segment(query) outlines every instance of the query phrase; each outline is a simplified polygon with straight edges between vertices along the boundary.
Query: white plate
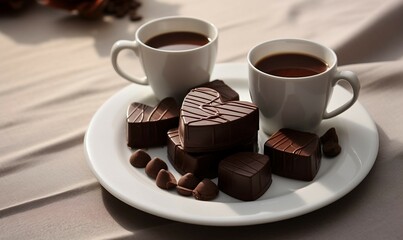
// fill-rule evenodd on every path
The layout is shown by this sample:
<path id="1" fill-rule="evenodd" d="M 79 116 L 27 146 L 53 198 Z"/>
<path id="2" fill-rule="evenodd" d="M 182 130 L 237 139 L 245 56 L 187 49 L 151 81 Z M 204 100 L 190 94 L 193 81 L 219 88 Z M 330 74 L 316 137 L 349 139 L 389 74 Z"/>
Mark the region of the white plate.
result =
<path id="1" fill-rule="evenodd" d="M 113 195 L 129 205 L 154 215 L 178 221 L 197 224 L 222 226 L 249 225 L 270 222 L 291 218 L 316 210 L 337 200 L 355 188 L 365 177 L 372 167 L 377 156 L 379 141 L 376 126 L 362 105 L 358 102 L 351 108 L 342 114 L 334 118 L 323 122 L 317 134 L 321 135 L 330 127 L 336 127 L 343 150 L 340 155 L 333 159 L 323 158 L 321 167 L 315 179 L 311 182 L 306 182 L 288 179 L 273 175 L 273 183 L 266 193 L 257 200 L 250 202 L 242 202 L 220 192 L 218 197 L 212 201 L 199 201 L 192 198 L 180 196 L 174 191 L 168 191 L 160 189 L 155 185 L 155 181 L 147 177 L 143 169 L 137 169 L 132 167 L 129 162 L 131 152 L 126 146 L 125 131 L 126 127 L 125 116 L 127 106 L 132 102 L 140 102 L 154 106 L 157 102 L 149 87 L 132 84 L 112 96 L 95 114 L 86 133 L 85 140 L 85 148 L 89 166 L 101 184 Z M 212 79 L 218 78 L 223 80 L 240 94 L 241 100 L 250 100 L 248 88 L 247 74 L 247 65 L 239 63 L 229 63 L 227 64 L 218 64 L 215 68 Z M 167 162 L 170 171 L 179 179 L 179 175 L 168 161 L 166 147 L 148 149 L 149 154 L 153 157 L 159 157 Z M 336 87 L 330 107 L 339 105 L 344 102 L 350 97 L 350 93 L 343 88 Z M 260 146 L 268 137 L 259 131 L 259 140 Z"/>

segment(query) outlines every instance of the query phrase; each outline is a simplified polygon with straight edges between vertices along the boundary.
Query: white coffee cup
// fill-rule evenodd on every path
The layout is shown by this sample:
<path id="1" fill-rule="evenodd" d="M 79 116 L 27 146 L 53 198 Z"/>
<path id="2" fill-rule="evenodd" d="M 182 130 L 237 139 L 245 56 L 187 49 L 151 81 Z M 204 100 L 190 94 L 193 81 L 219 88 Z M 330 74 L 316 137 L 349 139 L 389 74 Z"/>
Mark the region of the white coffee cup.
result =
<path id="1" fill-rule="evenodd" d="M 160 100 L 167 97 L 173 97 L 177 99 L 183 98 L 189 89 L 209 81 L 216 59 L 218 44 L 218 29 L 212 24 L 206 21 L 196 18 L 179 16 L 170 16 L 157 19 L 150 21 L 139 27 L 135 34 L 135 41 L 121 40 L 115 42 L 111 50 L 111 56 L 112 64 L 116 72 L 124 78 L 132 82 L 143 85 L 150 85 L 154 92 L 156 97 Z M 200 34 L 205 36 L 210 40 L 206 44 L 191 49 L 183 50 L 167 50 L 148 46 L 146 42 L 156 36 L 171 32 L 191 32 Z M 128 49 L 134 51 L 141 63 L 146 76 L 141 77 L 137 76 L 131 76 L 121 69 L 117 61 L 119 53 L 124 49 Z"/>
<path id="2" fill-rule="evenodd" d="M 337 69 L 337 57 L 334 51 L 317 43 L 301 39 L 279 39 L 259 44 L 250 50 L 247 57 L 249 72 L 249 89 L 252 101 L 259 107 L 260 113 L 260 122 L 262 130 L 267 134 L 271 134 L 282 128 L 290 128 L 303 131 L 315 131 L 319 126 L 322 120 L 334 117 L 351 107 L 356 101 L 358 97 L 360 88 L 360 83 L 356 75 L 350 71 L 341 71 Z M 256 66 L 259 61 L 266 57 L 285 53 L 293 53 L 302 54 L 315 57 L 322 60 L 327 66 L 326 70 L 315 75 L 298 77 L 285 77 L 272 74 L 259 70 Z M 353 96 L 347 102 L 330 112 L 327 111 L 327 107 L 332 95 L 333 89 L 339 80 L 344 80 L 350 84 Z"/>

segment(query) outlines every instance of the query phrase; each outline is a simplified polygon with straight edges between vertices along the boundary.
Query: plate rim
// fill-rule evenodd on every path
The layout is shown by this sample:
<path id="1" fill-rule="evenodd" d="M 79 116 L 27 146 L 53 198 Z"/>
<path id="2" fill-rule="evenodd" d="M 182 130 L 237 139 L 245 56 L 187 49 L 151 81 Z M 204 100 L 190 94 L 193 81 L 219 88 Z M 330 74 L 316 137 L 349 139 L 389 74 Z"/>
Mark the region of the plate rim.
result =
<path id="1" fill-rule="evenodd" d="M 120 97 L 120 95 L 129 89 L 134 88 L 132 83 L 117 92 L 104 102 L 96 112 L 92 118 L 84 137 L 84 150 L 87 162 L 91 170 L 99 182 L 106 190 L 119 199 L 129 205 L 145 212 L 158 216 L 177 221 L 201 225 L 220 226 L 239 226 L 259 224 L 278 221 L 291 218 L 305 214 L 321 208 L 340 199 L 356 187 L 367 175 L 371 169 L 376 159 L 379 147 L 379 134 L 376 126 L 372 118 L 363 106 L 357 101 L 355 106 L 360 108 L 364 112 L 375 135 L 373 141 L 374 145 L 370 154 L 373 158 L 366 161 L 365 167 L 360 169 L 362 173 L 356 176 L 350 181 L 348 186 L 344 187 L 338 194 L 309 206 L 303 206 L 288 212 L 278 215 L 273 215 L 269 217 L 265 214 L 249 215 L 239 215 L 236 217 L 227 217 L 223 216 L 219 218 L 214 218 L 203 216 L 181 215 L 176 215 L 162 210 L 162 208 L 157 206 L 150 207 L 150 205 L 143 202 L 133 202 L 133 199 L 129 199 L 123 194 L 116 190 L 111 183 L 105 180 L 102 174 L 97 167 L 92 156 L 89 146 L 91 143 L 90 135 L 94 129 L 95 122 L 106 106 Z M 227 74 L 234 77 L 234 74 L 244 75 L 238 78 L 245 78 L 245 70 L 247 73 L 247 65 L 243 63 L 222 63 L 216 65 L 211 79 L 220 71 L 223 76 Z M 213 205 L 208 202 L 197 201 L 197 204 L 204 206 Z M 237 204 L 245 204 L 243 205 L 253 204 L 253 202 L 241 202 Z M 147 96 L 152 90 L 142 93 Z M 153 190 L 142 189 L 149 193 Z M 231 73 L 226 72 L 228 69 L 233 70 Z"/>

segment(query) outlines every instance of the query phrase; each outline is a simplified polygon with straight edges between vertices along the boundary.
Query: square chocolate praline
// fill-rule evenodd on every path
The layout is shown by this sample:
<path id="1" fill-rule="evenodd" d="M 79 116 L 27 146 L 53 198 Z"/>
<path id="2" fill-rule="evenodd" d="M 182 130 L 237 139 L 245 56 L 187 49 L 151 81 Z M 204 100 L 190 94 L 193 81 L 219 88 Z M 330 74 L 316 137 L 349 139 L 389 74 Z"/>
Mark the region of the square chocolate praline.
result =
<path id="1" fill-rule="evenodd" d="M 250 152 L 239 152 L 226 158 L 220 162 L 218 170 L 218 186 L 220 190 L 232 197 L 245 201 L 252 201 L 257 199 L 263 195 L 271 185 L 272 181 L 271 171 L 269 157 L 262 154 Z"/>
<path id="2" fill-rule="evenodd" d="M 272 168 L 272 173 L 281 176 L 298 180 L 308 181 L 312 181 L 315 177 L 319 169 L 321 162 L 321 158 L 320 139 L 316 134 L 288 129 L 284 128 L 272 135 L 266 142 L 264 146 L 264 154 L 268 156 L 271 160 Z"/>

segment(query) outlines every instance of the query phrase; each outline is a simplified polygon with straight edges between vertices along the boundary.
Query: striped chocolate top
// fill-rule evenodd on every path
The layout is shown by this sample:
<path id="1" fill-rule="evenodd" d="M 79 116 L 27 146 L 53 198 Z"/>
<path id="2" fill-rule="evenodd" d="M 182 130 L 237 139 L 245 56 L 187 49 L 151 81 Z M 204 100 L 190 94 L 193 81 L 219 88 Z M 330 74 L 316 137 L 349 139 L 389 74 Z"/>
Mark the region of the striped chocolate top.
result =
<path id="1" fill-rule="evenodd" d="M 181 111 L 181 117 L 185 124 L 196 126 L 197 125 L 211 125 L 224 123 L 236 120 L 257 110 L 257 107 L 252 103 L 240 101 L 231 101 L 223 103 L 218 92 L 209 88 L 195 88 L 190 91 L 184 100 Z"/>
<path id="2" fill-rule="evenodd" d="M 172 118 L 179 115 L 179 108 L 173 98 L 165 98 L 158 104 L 154 107 L 149 106 L 141 103 L 133 103 L 128 107 L 127 114 L 127 121 L 130 123 L 139 122 L 137 123 L 143 122 L 158 121 L 166 119 Z"/>
<path id="3" fill-rule="evenodd" d="M 235 174 L 247 177 L 250 177 L 261 171 L 269 162 L 269 157 L 265 155 L 260 154 L 251 152 L 241 152 L 233 155 L 221 161 L 220 166 L 221 169 L 225 169 Z"/>
<path id="4" fill-rule="evenodd" d="M 296 154 L 303 156 L 309 156 L 316 151 L 318 146 L 319 138 L 316 134 L 306 132 L 302 132 L 288 129 L 281 129 L 270 137 L 266 144 L 268 146 L 275 149 L 285 152 Z"/>

